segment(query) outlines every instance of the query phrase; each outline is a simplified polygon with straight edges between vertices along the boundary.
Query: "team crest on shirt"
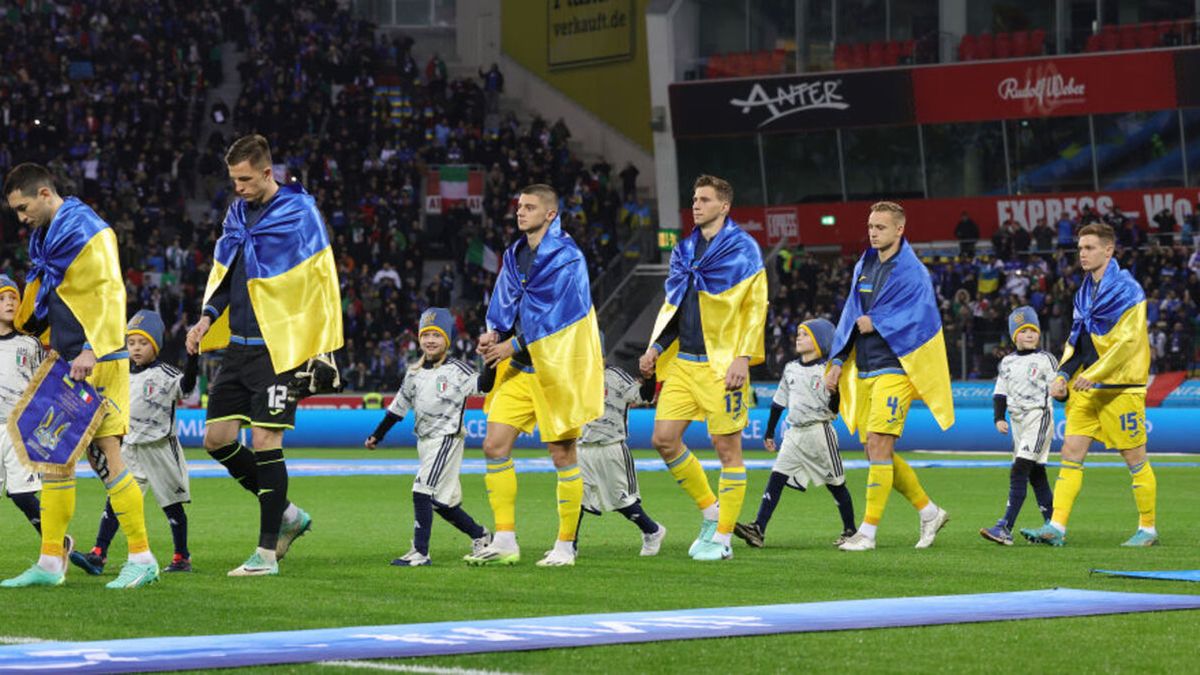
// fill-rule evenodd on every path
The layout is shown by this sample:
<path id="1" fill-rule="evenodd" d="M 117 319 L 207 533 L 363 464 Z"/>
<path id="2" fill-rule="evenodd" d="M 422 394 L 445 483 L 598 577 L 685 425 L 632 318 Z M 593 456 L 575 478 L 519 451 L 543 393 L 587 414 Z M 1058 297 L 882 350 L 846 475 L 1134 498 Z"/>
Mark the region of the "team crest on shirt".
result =
<path id="1" fill-rule="evenodd" d="M 436 381 L 436 387 L 439 394 L 444 393 L 448 390 L 449 386 L 448 381 L 446 377 L 439 375 Z"/>
<path id="2" fill-rule="evenodd" d="M 143 387 L 143 398 L 151 398 L 156 390 L 155 385 L 151 382 L 146 382 Z"/>
<path id="3" fill-rule="evenodd" d="M 822 385 L 822 378 L 818 376 L 812 378 L 810 387 L 813 392 L 819 391 Z"/>
<path id="4" fill-rule="evenodd" d="M 1038 377 L 1039 369 L 1037 364 L 1031 364 L 1028 371 L 1028 377 L 1031 379 L 1035 379 Z"/>
<path id="5" fill-rule="evenodd" d="M 23 350 L 19 350 L 15 356 L 16 365 L 20 368 L 27 368 L 30 362 L 30 357 L 27 351 Z"/>

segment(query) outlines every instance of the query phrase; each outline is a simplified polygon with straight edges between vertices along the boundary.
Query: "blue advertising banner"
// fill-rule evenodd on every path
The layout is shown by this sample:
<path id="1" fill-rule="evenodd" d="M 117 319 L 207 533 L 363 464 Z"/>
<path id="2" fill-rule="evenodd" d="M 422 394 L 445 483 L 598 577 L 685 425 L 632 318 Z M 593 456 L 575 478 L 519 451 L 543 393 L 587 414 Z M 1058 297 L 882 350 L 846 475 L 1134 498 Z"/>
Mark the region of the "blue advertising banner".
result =
<path id="1" fill-rule="evenodd" d="M 1194 379 L 1190 380 L 1186 380 L 1162 401 L 1161 407 L 1179 407 L 1200 408 L 1200 380 Z"/>
<path id="2" fill-rule="evenodd" d="M 914 406 L 897 447 L 902 450 L 992 451 L 1004 452 L 1011 449 L 1011 436 L 1003 436 L 995 430 L 991 408 L 969 407 L 956 410 L 957 422 L 948 431 L 941 431 L 926 408 Z M 299 409 L 295 429 L 286 433 L 287 447 L 359 447 L 379 422 L 384 412 L 376 410 L 347 410 Z M 1149 408 L 1146 413 L 1150 452 L 1200 452 L 1200 444 L 1192 431 L 1196 410 L 1177 408 Z M 631 409 L 628 420 L 629 447 L 649 449 L 654 417 L 653 408 Z M 198 447 L 203 444 L 204 410 L 186 409 L 178 412 L 179 439 L 185 446 Z M 750 411 L 749 424 L 742 433 L 745 448 L 761 449 L 769 410 L 758 408 Z M 466 410 L 464 420 L 468 447 L 479 447 L 486 433 L 486 416 L 481 410 Z M 392 427 L 381 447 L 411 447 L 416 444 L 410 417 Z M 711 448 L 705 424 L 692 423 L 685 434 L 684 442 L 692 448 Z M 843 451 L 862 448 L 857 438 L 849 435 L 839 419 L 834 424 Z M 1057 451 L 1065 429 L 1065 419 L 1060 406 L 1055 411 L 1055 443 L 1052 449 Z M 542 447 L 536 435 L 520 434 L 516 447 Z"/>
<path id="3" fill-rule="evenodd" d="M 968 407 L 979 407 L 991 409 L 994 387 L 994 382 L 986 380 L 952 382 L 952 394 L 956 410 Z M 756 397 L 756 407 L 769 409 L 773 398 L 778 388 L 778 382 L 754 382 L 752 386 Z M 1196 383 L 1194 402 L 1189 404 L 1200 407 L 1200 379 Z M 918 402 L 914 405 L 923 407 L 924 403 Z"/>

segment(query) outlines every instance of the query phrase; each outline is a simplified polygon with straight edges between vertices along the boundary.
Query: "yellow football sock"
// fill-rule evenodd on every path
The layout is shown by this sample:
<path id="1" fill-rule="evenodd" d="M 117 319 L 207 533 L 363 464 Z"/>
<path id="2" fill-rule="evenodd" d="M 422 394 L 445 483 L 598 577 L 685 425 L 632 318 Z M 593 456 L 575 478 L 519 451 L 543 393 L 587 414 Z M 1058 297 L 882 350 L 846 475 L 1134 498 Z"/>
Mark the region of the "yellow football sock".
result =
<path id="1" fill-rule="evenodd" d="M 929 504 L 930 500 L 923 489 L 915 472 L 907 462 L 898 454 L 893 454 L 893 487 L 904 496 L 919 511 Z"/>
<path id="2" fill-rule="evenodd" d="M 582 474 L 577 464 L 568 465 L 557 469 L 557 504 L 559 520 L 558 541 L 575 541 L 582 509 L 583 485 Z"/>
<path id="3" fill-rule="evenodd" d="M 700 463 L 685 446 L 680 454 L 674 458 L 666 461 L 668 469 L 677 482 L 694 501 L 699 509 L 704 509 L 717 502 L 717 497 L 713 493 Z"/>
<path id="4" fill-rule="evenodd" d="M 1058 526 L 1061 530 L 1065 531 L 1073 505 L 1082 487 L 1083 475 L 1083 463 L 1063 459 L 1061 466 L 1054 488 L 1053 510 L 1052 523 Z"/>
<path id="5" fill-rule="evenodd" d="M 872 461 L 869 467 L 866 499 L 867 503 L 864 518 L 864 522 L 871 525 L 878 525 L 882 518 L 894 481 L 894 467 L 892 462 L 883 462 L 877 463 Z"/>
<path id="6" fill-rule="evenodd" d="M 41 528 L 42 534 L 41 555 L 60 557 L 64 555 L 63 542 L 75 509 L 76 501 L 76 480 L 72 478 L 67 480 L 56 480 L 44 479 L 41 497 Z"/>
<path id="7" fill-rule="evenodd" d="M 493 512 L 496 531 L 515 531 L 515 506 L 517 491 L 517 480 L 513 461 L 510 457 L 501 459 L 487 459 L 487 472 L 485 476 L 485 484 L 489 502 Z"/>
<path id="8" fill-rule="evenodd" d="M 717 532 L 721 534 L 727 534 L 732 533 L 740 515 L 744 503 L 747 483 L 745 466 L 724 467 L 720 474 L 718 486 L 718 491 L 720 503 Z"/>
<path id="9" fill-rule="evenodd" d="M 1157 486 L 1155 474 L 1148 460 L 1131 468 L 1133 493 L 1139 514 L 1139 528 L 1151 528 L 1155 526 L 1156 514 L 1156 508 Z"/>
<path id="10" fill-rule="evenodd" d="M 129 555 L 135 554 L 149 551 L 148 533 L 145 524 L 143 494 L 130 472 L 124 471 L 113 481 L 106 486 L 113 510 L 127 539 Z"/>

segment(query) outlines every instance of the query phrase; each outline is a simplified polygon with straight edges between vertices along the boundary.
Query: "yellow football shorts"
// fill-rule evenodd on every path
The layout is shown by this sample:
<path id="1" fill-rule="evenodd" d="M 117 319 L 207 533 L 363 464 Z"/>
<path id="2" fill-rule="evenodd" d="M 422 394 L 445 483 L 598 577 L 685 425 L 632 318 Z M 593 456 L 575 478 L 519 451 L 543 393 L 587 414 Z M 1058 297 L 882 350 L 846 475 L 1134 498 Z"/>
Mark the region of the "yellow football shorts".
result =
<path id="1" fill-rule="evenodd" d="M 916 395 L 915 390 L 907 375 L 896 373 L 887 373 L 879 375 L 857 379 L 855 383 L 857 404 L 856 425 L 860 441 L 866 442 L 868 433 L 886 434 L 898 437 L 902 434 L 909 408 Z"/>
<path id="2" fill-rule="evenodd" d="M 488 423 L 497 423 L 509 425 L 526 433 L 532 433 L 539 419 L 548 418 L 548 408 L 551 403 L 534 394 L 535 374 L 517 370 L 514 374 L 507 375 L 499 383 L 490 403 L 487 418 Z M 551 436 L 541 427 L 541 441 L 547 443 L 580 438 L 581 432 L 580 428 L 569 429 L 555 436 Z"/>
<path id="3" fill-rule="evenodd" d="M 98 362 L 87 380 L 108 403 L 108 411 L 102 420 L 93 438 L 101 438 L 111 436 L 123 436 L 128 432 L 130 421 L 130 371 L 128 358 L 123 358 Z"/>
<path id="4" fill-rule="evenodd" d="M 656 420 L 682 420 L 707 421 L 709 435 L 725 435 L 740 432 L 748 424 L 748 409 L 752 402 L 749 378 L 740 390 L 726 391 L 724 376 L 716 373 L 707 361 L 689 360 L 685 355 L 677 358 L 668 366 L 657 404 Z"/>
<path id="5" fill-rule="evenodd" d="M 1132 449 L 1146 444 L 1145 391 L 1132 391 L 1120 389 L 1092 389 L 1083 391 L 1071 390 L 1066 405 L 1066 424 L 1065 435 L 1087 436 L 1104 444 L 1107 449 L 1120 450 Z"/>

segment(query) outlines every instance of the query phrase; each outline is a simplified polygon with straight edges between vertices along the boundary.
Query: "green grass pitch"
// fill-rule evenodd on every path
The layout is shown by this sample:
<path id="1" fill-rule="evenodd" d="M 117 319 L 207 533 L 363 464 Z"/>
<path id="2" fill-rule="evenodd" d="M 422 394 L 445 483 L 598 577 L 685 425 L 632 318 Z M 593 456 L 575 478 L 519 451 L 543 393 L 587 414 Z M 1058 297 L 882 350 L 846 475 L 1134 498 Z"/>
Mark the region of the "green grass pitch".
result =
<path id="1" fill-rule="evenodd" d="M 640 532 L 616 513 L 584 519 L 577 567 L 543 570 L 533 565 L 556 535 L 553 474 L 521 474 L 517 521 L 524 560 L 515 568 L 467 568 L 460 560 L 470 541 L 439 519 L 435 519 L 430 568 L 399 569 L 387 563 L 408 549 L 411 521 L 411 476 L 291 478 L 291 497 L 313 515 L 315 530 L 298 542 L 276 578 L 230 579 L 224 574 L 251 553 L 257 537 L 257 504 L 230 479 L 194 479 L 189 513 L 194 574 L 171 576 L 143 591 L 115 592 L 103 588 L 124 558 L 124 538 L 118 534 L 105 577 L 94 578 L 72 568 L 65 587 L 0 592 L 4 637 L 79 640 L 226 633 L 399 623 L 1041 589 L 1059 586 L 1103 590 L 1175 593 L 1200 593 L 1196 584 L 1090 577 L 1088 568 L 1189 569 L 1200 565 L 1200 469 L 1170 466 L 1193 458 L 1156 458 L 1161 547 L 1128 551 L 1117 546 L 1136 528 L 1136 513 L 1125 469 L 1092 467 L 1087 471 L 1066 547 L 995 546 L 977 535 L 1002 513 L 1007 490 L 1007 469 L 918 469 L 927 492 L 953 516 L 932 550 L 916 551 L 917 515 L 899 494 L 892 493 L 875 552 L 850 555 L 830 546 L 840 527 L 834 503 L 825 490 L 786 491 L 761 551 L 736 542 L 732 562 L 700 564 L 685 555 L 699 523 L 694 507 L 665 471 L 640 475 L 644 505 L 670 532 L 659 557 L 639 558 Z M 1196 667 L 1200 611 L 738 638 L 420 659 L 418 665 L 520 672 L 714 672 L 827 671 L 1093 671 L 1186 672 Z M 0 509 L 0 575 L 13 576 L 34 561 L 36 536 L 15 508 L 4 504 Z M 90 547 L 104 499 L 97 479 L 83 479 L 71 531 L 83 548 Z M 147 512 L 153 548 L 162 562 L 170 558 L 170 535 L 162 513 L 148 497 Z M 480 475 L 463 476 L 466 509 L 485 524 L 492 525 Z M 415 457 L 415 451 L 325 451 L 289 451 L 291 457 L 350 458 Z M 752 470 L 743 520 L 752 519 L 767 473 Z M 850 470 L 847 477 L 860 519 L 866 471 Z M 331 666 L 304 665 L 257 669 L 275 672 L 332 672 Z M 1031 492 L 1021 518 L 1021 525 L 1036 525 L 1036 506 Z M 1118 457 L 1095 455 L 1092 461 L 1117 461 Z"/>

